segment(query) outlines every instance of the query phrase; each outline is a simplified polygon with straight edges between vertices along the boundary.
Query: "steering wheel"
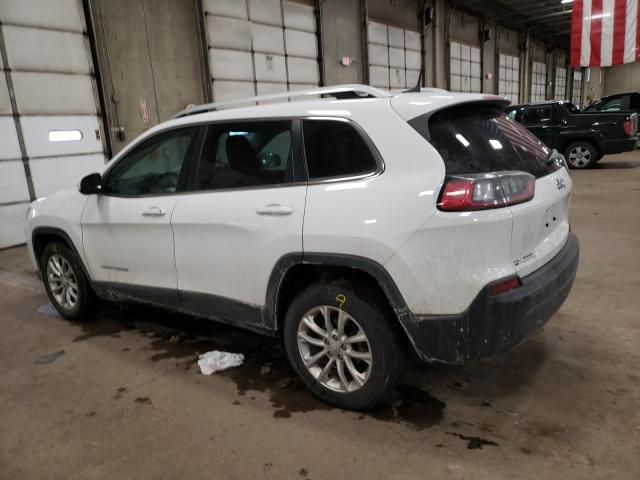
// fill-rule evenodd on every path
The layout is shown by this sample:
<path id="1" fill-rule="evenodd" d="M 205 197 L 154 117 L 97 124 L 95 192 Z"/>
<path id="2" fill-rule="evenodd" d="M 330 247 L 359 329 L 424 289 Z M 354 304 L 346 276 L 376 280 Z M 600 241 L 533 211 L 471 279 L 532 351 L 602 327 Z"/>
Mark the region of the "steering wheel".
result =
<path id="1" fill-rule="evenodd" d="M 165 172 L 151 178 L 148 187 L 149 192 L 154 193 L 169 193 L 174 192 L 177 186 L 178 182 L 178 174 L 171 172 Z"/>

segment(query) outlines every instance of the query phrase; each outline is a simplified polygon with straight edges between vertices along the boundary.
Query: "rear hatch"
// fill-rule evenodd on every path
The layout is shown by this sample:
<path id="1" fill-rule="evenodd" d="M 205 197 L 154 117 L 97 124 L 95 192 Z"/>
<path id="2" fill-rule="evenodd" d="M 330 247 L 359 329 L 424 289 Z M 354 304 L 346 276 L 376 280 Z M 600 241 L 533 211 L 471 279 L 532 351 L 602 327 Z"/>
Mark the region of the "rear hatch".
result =
<path id="1" fill-rule="evenodd" d="M 569 232 L 568 214 L 571 181 L 562 156 L 551 151 L 531 133 L 504 113 L 504 102 L 495 101 L 477 101 L 423 114 L 408 122 L 438 150 L 445 164 L 447 174 L 439 200 L 439 209 L 459 211 L 493 208 L 508 208 L 512 214 L 511 259 L 518 276 L 526 276 L 552 259 L 565 243 Z M 471 196 L 468 204 L 454 202 L 447 204 L 445 195 L 453 194 L 459 196 L 466 182 L 470 182 L 467 192 Z"/>

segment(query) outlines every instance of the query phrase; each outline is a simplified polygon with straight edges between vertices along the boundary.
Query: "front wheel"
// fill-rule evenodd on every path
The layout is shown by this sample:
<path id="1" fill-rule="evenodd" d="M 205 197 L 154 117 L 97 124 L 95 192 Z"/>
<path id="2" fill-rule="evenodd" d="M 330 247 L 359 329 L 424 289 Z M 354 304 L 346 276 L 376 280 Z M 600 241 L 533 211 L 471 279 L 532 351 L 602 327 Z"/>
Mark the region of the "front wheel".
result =
<path id="1" fill-rule="evenodd" d="M 570 168 L 579 169 L 586 169 L 591 167 L 598 159 L 598 153 L 593 145 L 587 142 L 579 141 L 581 142 L 575 142 L 569 145 L 565 150 L 565 158 Z"/>
<path id="2" fill-rule="evenodd" d="M 46 246 L 41 258 L 41 270 L 46 291 L 51 302 L 61 315 L 71 320 L 84 320 L 93 314 L 98 301 L 80 265 L 80 261 L 72 250 L 66 245 L 62 243 L 51 243 Z"/>
<path id="3" fill-rule="evenodd" d="M 370 296 L 364 293 L 357 294 L 346 282 L 322 283 L 311 285 L 295 298 L 287 312 L 284 328 L 284 341 L 288 357 L 294 369 L 312 393 L 325 402 L 340 408 L 359 410 L 372 407 L 390 395 L 401 373 L 404 362 L 404 353 L 400 339 L 385 317 L 384 310 L 377 305 Z"/>

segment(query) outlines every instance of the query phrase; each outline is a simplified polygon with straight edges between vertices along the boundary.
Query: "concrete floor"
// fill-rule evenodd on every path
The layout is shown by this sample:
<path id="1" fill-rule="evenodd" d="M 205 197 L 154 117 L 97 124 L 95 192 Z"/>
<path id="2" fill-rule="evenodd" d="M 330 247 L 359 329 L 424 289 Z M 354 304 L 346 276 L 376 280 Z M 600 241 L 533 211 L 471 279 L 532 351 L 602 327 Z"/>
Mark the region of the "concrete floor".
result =
<path id="1" fill-rule="evenodd" d="M 108 309 L 93 323 L 75 324 L 59 318 L 47 308 L 47 298 L 29 266 L 24 247 L 0 251 L 0 479 L 195 478 L 338 478 L 611 479 L 640 478 L 640 236 L 640 152 L 606 158 L 593 170 L 573 173 L 572 226 L 583 244 L 579 274 L 569 299 L 541 334 L 535 335 L 509 354 L 461 367 L 411 367 L 393 403 L 363 415 L 329 408 L 311 398 L 295 381 L 275 342 L 232 328 L 142 308 Z M 197 353 L 216 348 L 246 353 L 248 362 L 240 368 L 209 377 L 200 376 L 195 361 Z"/>

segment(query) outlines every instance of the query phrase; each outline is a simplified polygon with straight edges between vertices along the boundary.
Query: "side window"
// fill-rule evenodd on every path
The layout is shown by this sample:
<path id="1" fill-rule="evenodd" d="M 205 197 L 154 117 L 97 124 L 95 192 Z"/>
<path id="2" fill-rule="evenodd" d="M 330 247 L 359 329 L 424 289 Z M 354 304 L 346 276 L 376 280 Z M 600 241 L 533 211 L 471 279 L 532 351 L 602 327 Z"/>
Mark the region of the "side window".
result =
<path id="1" fill-rule="evenodd" d="M 628 108 L 635 109 L 640 109 L 640 94 L 632 94 L 630 97 L 630 107 Z"/>
<path id="2" fill-rule="evenodd" d="M 524 109 L 522 116 L 522 122 L 524 125 L 531 126 L 545 124 L 551 122 L 552 115 L 552 111 L 550 106 L 535 106 Z"/>
<path id="3" fill-rule="evenodd" d="M 214 124 L 209 125 L 197 171 L 196 186 L 197 190 L 215 190 L 241 188 L 287 183 L 292 180 L 291 122 L 287 120 L 243 123 Z"/>
<path id="4" fill-rule="evenodd" d="M 373 172 L 377 169 L 377 162 L 370 148 L 356 128 L 346 121 L 328 120 L 303 120 L 305 155 L 310 179 L 361 175 Z"/>
<path id="5" fill-rule="evenodd" d="M 619 96 L 606 101 L 599 107 L 599 111 L 618 111 L 622 109 L 623 97 Z"/>
<path id="6" fill-rule="evenodd" d="M 197 127 L 189 127 L 161 133 L 145 141 L 123 157 L 109 172 L 105 193 L 124 195 L 137 195 L 171 193 L 176 191 L 181 170 L 197 131 Z"/>

